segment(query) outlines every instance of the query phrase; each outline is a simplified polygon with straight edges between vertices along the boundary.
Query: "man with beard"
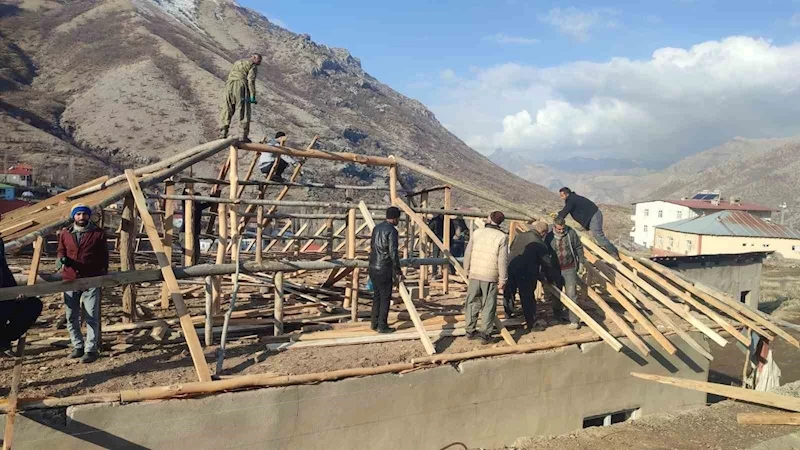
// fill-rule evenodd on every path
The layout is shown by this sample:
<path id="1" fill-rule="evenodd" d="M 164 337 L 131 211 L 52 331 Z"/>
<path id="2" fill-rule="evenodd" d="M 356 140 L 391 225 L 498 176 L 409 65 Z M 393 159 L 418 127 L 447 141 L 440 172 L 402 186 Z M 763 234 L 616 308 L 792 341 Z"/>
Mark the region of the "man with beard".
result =
<path id="1" fill-rule="evenodd" d="M 106 237 L 103 230 L 90 221 L 92 210 L 87 206 L 79 203 L 72 208 L 71 213 L 74 222 L 70 227 L 62 229 L 59 235 L 56 268 L 63 271 L 62 280 L 67 281 L 89 277 L 99 276 L 107 274 L 109 265 L 109 254 Z M 73 348 L 69 358 L 80 358 L 83 363 L 93 363 L 98 357 L 100 342 L 100 313 L 101 291 L 98 287 L 77 291 L 68 291 L 63 294 L 66 307 L 67 327 Z M 87 334 L 85 343 L 81 330 L 81 304 L 87 324 Z"/>

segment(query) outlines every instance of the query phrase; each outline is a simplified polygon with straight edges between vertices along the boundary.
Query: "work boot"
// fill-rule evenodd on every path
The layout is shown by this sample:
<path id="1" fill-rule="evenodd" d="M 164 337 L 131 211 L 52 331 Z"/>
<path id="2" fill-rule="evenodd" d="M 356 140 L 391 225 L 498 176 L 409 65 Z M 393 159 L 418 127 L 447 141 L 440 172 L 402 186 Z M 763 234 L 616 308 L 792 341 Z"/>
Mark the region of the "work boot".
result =
<path id="1" fill-rule="evenodd" d="M 388 326 L 382 326 L 384 327 L 379 327 L 377 330 L 378 333 L 383 334 L 389 334 L 395 332 L 395 329 Z"/>
<path id="2" fill-rule="evenodd" d="M 470 341 L 479 339 L 479 335 L 477 332 L 473 331 L 471 332 L 467 332 L 466 335 L 467 339 L 470 340 Z"/>
<path id="3" fill-rule="evenodd" d="M 75 359 L 80 358 L 84 356 L 84 349 L 82 348 L 74 348 L 70 354 L 69 353 L 69 358 L 71 359 Z"/>
<path id="4" fill-rule="evenodd" d="M 253 142 L 246 136 L 244 136 L 239 139 L 240 144 L 241 143 L 243 143 L 248 144 Z"/>
<path id="5" fill-rule="evenodd" d="M 228 137 L 228 127 L 222 127 L 220 130 L 219 136 L 217 136 L 221 139 L 224 139 Z"/>
<path id="6" fill-rule="evenodd" d="M 97 352 L 95 351 L 89 351 L 91 352 L 86 352 L 81 359 L 81 363 L 91 363 L 97 360 L 99 356 Z"/>
<path id="7" fill-rule="evenodd" d="M 482 345 L 488 345 L 494 342 L 494 340 L 492 336 L 488 334 L 482 333 L 480 333 L 480 341 Z"/>

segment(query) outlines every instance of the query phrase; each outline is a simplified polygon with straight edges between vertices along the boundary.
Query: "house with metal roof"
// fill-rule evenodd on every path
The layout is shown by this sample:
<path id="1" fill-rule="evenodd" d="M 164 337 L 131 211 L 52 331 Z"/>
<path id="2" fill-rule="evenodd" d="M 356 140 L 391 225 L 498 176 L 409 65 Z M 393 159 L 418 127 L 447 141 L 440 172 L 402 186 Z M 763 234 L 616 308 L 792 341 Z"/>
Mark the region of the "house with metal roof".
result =
<path id="1" fill-rule="evenodd" d="M 651 200 L 634 203 L 635 212 L 631 219 L 634 223 L 630 235 L 635 243 L 650 248 L 654 246 L 655 228 L 663 224 L 684 220 L 715 213 L 721 211 L 744 211 L 755 217 L 768 221 L 777 209 L 749 202 L 743 202 L 735 198 L 728 200 L 723 200 L 718 192 L 711 193 L 703 191 L 690 198 L 686 198 L 679 200 Z"/>
<path id="2" fill-rule="evenodd" d="M 679 255 L 702 255 L 737 254 L 755 252 L 778 252 L 785 258 L 800 259 L 800 233 L 787 227 L 766 221 L 745 211 L 724 210 L 711 214 L 659 225 L 655 229 L 654 244 L 652 250 L 654 255 L 660 256 Z"/>

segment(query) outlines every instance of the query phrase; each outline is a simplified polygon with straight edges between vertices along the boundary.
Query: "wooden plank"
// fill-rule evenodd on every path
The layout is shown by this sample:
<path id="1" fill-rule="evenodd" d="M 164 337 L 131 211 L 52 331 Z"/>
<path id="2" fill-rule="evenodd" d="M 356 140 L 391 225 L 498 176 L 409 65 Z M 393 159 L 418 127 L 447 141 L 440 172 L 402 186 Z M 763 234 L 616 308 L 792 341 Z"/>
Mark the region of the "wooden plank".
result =
<path id="1" fill-rule="evenodd" d="M 635 274 L 621 262 L 611 256 L 588 238 L 580 237 L 583 244 L 615 268 L 618 272 L 626 277 L 662 304 L 671 310 L 677 315 L 691 324 L 698 330 L 707 336 L 719 345 L 723 347 L 727 344 L 727 340 L 693 316 L 686 309 L 682 308 L 657 289 Z"/>
<path id="2" fill-rule="evenodd" d="M 800 414 L 796 413 L 737 413 L 737 422 L 741 425 L 800 425 Z"/>
<path id="3" fill-rule="evenodd" d="M 622 344 L 613 336 L 599 324 L 581 308 L 568 296 L 560 290 L 549 284 L 545 284 L 545 289 L 549 291 L 560 298 L 562 304 L 570 310 L 585 323 L 613 349 L 618 352 L 623 348 Z"/>
<path id="4" fill-rule="evenodd" d="M 674 296 L 679 297 L 719 325 L 732 336 L 744 345 L 749 346 L 751 341 L 750 338 L 745 336 L 729 323 L 708 307 L 692 298 L 692 295 L 678 289 L 666 281 L 661 281 L 658 283 Z M 659 274 L 650 269 L 638 261 L 624 254 L 620 254 L 621 259 L 646 276 L 655 281 L 661 278 Z"/>
<path id="5" fill-rule="evenodd" d="M 593 266 L 587 264 L 587 269 L 597 281 L 605 285 L 605 289 L 634 319 L 637 322 L 663 347 L 665 351 L 671 355 L 677 354 L 677 348 L 658 330 L 656 326 L 652 324 L 650 320 L 640 312 L 638 308 L 631 302 L 610 283 L 603 278 L 596 270 Z"/>
<path id="6" fill-rule="evenodd" d="M 350 208 L 348 211 L 347 228 L 347 236 L 346 243 L 347 247 L 346 252 L 346 259 L 355 259 L 356 230 L 355 232 L 356 224 L 356 213 L 354 208 Z M 352 289 L 350 285 L 347 285 L 345 292 L 345 296 L 343 306 L 345 308 L 351 307 Z"/>
<path id="7" fill-rule="evenodd" d="M 436 350 L 427 333 L 404 282 L 400 281 L 398 284 L 398 290 L 419 337 L 426 351 L 430 355 L 435 354 Z M 359 201 L 359 209 L 363 218 L 371 233 L 376 225 L 364 201 Z"/>
<path id="8" fill-rule="evenodd" d="M 357 322 L 358 318 L 358 306 L 359 284 L 360 268 L 355 268 L 353 271 L 351 283 L 351 322 Z"/>
<path id="9" fill-rule="evenodd" d="M 641 355 L 647 357 L 650 353 L 650 349 L 646 344 L 611 307 L 611 306 L 590 287 L 586 286 L 585 290 L 590 298 L 602 309 L 606 316 L 612 320 L 616 325 L 631 341 L 641 353 Z"/>
<path id="10" fill-rule="evenodd" d="M 136 217 L 134 200 L 132 195 L 128 195 L 124 198 L 121 219 L 121 224 L 118 243 L 120 255 L 120 271 L 126 271 L 136 270 L 135 263 L 135 253 L 133 250 Z M 123 286 L 122 306 L 123 312 L 122 323 L 130 323 L 136 321 L 136 309 L 137 293 L 135 284 L 127 284 Z"/>
<path id="11" fill-rule="evenodd" d="M 198 377 L 202 381 L 210 381 L 210 373 L 196 332 L 182 296 L 180 287 L 175 276 L 170 263 L 165 256 L 155 224 L 147 209 L 147 203 L 138 181 L 132 170 L 129 169 L 125 171 L 135 203 L 144 224 L 160 266 L 162 274 L 172 296 L 172 301 L 175 307 Z"/>
<path id="12" fill-rule="evenodd" d="M 768 340 L 772 340 L 775 337 L 764 330 L 755 322 L 743 316 L 732 307 L 710 295 L 698 289 L 691 283 L 683 279 L 670 269 L 664 266 L 644 258 L 639 260 L 666 278 L 685 290 L 689 293 L 704 301 L 713 307 L 726 314 L 741 324 L 753 330 Z"/>
<path id="13" fill-rule="evenodd" d="M 170 262 L 171 265 L 172 262 L 172 251 L 173 237 L 174 219 L 175 201 L 167 199 L 165 201 L 164 232 L 164 249 L 165 255 Z M 161 309 L 169 309 L 169 291 L 166 284 L 162 284 L 161 303 Z M 165 195 L 175 195 L 175 187 L 174 182 L 168 180 L 165 184 Z"/>
<path id="14" fill-rule="evenodd" d="M 468 275 L 459 261 L 453 257 L 448 248 L 445 248 L 443 243 L 424 222 L 420 216 L 416 213 L 403 201 L 397 198 L 394 204 L 407 214 L 407 216 L 419 226 L 420 230 L 426 234 L 433 242 L 436 245 L 442 250 L 442 254 L 448 259 L 455 269 L 460 278 L 467 284 L 469 284 Z M 495 324 L 499 330 L 505 342 L 510 345 L 518 345 L 508 331 L 496 317 Z"/>
<path id="15" fill-rule="evenodd" d="M 3 219 L 0 223 L 11 223 L 11 221 L 25 217 L 29 217 L 37 213 L 58 205 L 62 202 L 67 201 L 69 197 L 84 190 L 89 187 L 103 183 L 109 179 L 109 176 L 102 176 L 61 193 L 31 205 L 11 211 L 3 215 Z"/>
<path id="16" fill-rule="evenodd" d="M 194 210 L 195 201 L 191 200 L 186 200 L 184 203 L 183 221 L 184 225 L 184 266 L 188 267 L 192 265 L 197 261 L 196 254 L 200 249 L 195 249 Z M 211 216 L 210 220 L 214 220 L 214 216 Z"/>
<path id="17" fill-rule="evenodd" d="M 263 229 L 264 209 L 263 205 L 257 205 L 257 224 L 256 239 L 255 260 L 259 263 L 263 262 Z"/>
<path id="18" fill-rule="evenodd" d="M 279 231 L 275 236 L 276 238 L 279 237 L 283 236 L 290 227 L 292 223 L 291 219 L 287 219 L 285 224 Z M 264 251 L 269 252 L 273 246 L 274 247 L 279 241 L 279 239 L 272 239 L 272 240 L 267 246 Z"/>
<path id="19" fill-rule="evenodd" d="M 27 220 L 14 225 L 12 225 L 0 230 L 0 237 L 5 237 L 12 234 L 28 228 L 36 224 L 35 220 Z"/>
<path id="20" fill-rule="evenodd" d="M 444 215 L 444 221 L 443 236 L 444 240 L 443 243 L 446 248 L 451 249 L 451 221 L 454 216 Z M 445 295 L 449 294 L 450 274 L 449 265 L 444 265 L 441 267 L 442 273 L 442 288 Z M 444 210 L 450 210 L 452 206 L 452 192 L 450 186 L 445 186 L 444 193 Z"/>
<path id="21" fill-rule="evenodd" d="M 284 314 L 283 310 L 284 302 L 283 272 L 276 272 L 273 279 L 275 295 L 275 301 L 274 316 L 275 320 L 274 333 L 275 336 L 282 335 L 284 328 Z"/>
<path id="22" fill-rule="evenodd" d="M 737 387 L 713 383 L 633 372 L 632 376 L 642 379 L 682 388 L 703 392 L 752 403 L 796 412 L 800 412 L 800 399 L 783 395 L 767 392 L 763 392 Z"/>
<path id="23" fill-rule="evenodd" d="M 298 237 L 302 237 L 303 234 L 306 230 L 308 228 L 309 222 L 305 222 L 295 233 L 294 231 L 292 238 L 288 240 L 286 244 L 280 252 L 287 252 L 296 241 Z"/>
<path id="24" fill-rule="evenodd" d="M 219 265 L 224 264 L 226 259 L 226 252 L 228 241 L 227 210 L 228 205 L 220 203 L 218 206 L 218 242 L 216 260 L 216 264 Z M 212 297 L 212 313 L 215 315 L 219 314 L 221 307 L 221 277 L 218 276 L 213 278 L 214 282 L 214 288 Z"/>
<path id="25" fill-rule="evenodd" d="M 328 229 L 329 223 L 327 220 L 323 225 L 319 227 L 317 231 L 313 234 L 313 237 L 319 237 L 324 231 Z M 307 242 L 300 250 L 301 253 L 306 251 L 313 243 L 316 240 L 312 238 L 307 241 Z"/>

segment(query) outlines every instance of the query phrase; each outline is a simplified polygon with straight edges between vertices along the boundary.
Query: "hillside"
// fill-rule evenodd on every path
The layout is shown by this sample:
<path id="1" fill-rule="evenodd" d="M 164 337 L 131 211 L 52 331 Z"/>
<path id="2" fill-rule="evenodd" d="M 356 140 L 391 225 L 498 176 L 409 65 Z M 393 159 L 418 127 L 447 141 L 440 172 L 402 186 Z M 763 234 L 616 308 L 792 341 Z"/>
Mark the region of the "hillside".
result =
<path id="1" fill-rule="evenodd" d="M 217 132 L 218 103 L 230 63 L 255 51 L 264 55 L 257 82 L 258 104 L 254 106 L 251 137 L 255 140 L 284 130 L 292 146 L 305 147 L 315 134 L 320 137 L 317 148 L 383 156 L 397 154 L 534 207 L 552 209 L 560 203 L 554 193 L 504 171 L 447 131 L 420 102 L 402 96 L 363 71 L 359 60 L 344 49 L 332 48 L 314 42 L 309 35 L 298 35 L 269 22 L 265 17 L 226 0 L 79 0 L 75 1 L 17 0 L 0 5 L 0 37 L 2 45 L 0 80 L 0 136 L 14 161 L 35 164 L 39 178 L 70 184 L 149 162 L 214 138 Z M 366 183 L 385 179 L 386 171 L 343 172 L 344 164 L 308 163 L 305 177 L 329 180 L 355 176 Z M 198 168 L 200 174 L 211 176 L 219 159 Z M 65 170 L 72 159 L 76 170 Z M 424 180 L 407 179 L 411 185 Z M 238 131 L 235 119 L 231 132 Z"/>

